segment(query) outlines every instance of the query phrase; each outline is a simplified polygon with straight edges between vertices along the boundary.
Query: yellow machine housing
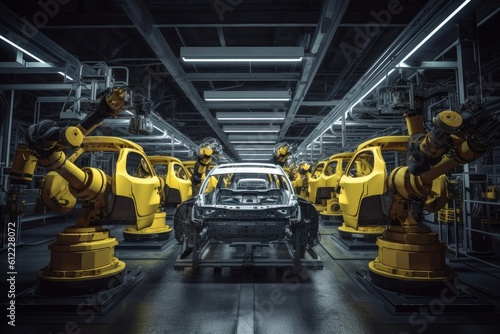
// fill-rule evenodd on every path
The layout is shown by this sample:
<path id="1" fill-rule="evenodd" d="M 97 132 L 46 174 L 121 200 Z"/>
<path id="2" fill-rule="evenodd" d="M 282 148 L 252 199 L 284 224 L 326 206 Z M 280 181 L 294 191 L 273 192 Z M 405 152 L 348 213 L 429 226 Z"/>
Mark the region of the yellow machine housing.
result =
<path id="1" fill-rule="evenodd" d="M 383 232 L 388 223 L 387 214 L 388 209 L 384 199 L 388 191 L 387 179 L 388 175 L 386 162 L 382 153 L 391 151 L 398 152 L 406 152 L 409 136 L 387 136 L 369 140 L 359 145 L 355 152 L 351 153 L 352 157 L 339 181 L 340 192 L 338 196 L 339 204 L 343 217 L 343 223 L 338 229 L 341 236 L 347 239 L 360 239 L 374 242 Z"/>
<path id="2" fill-rule="evenodd" d="M 316 201 L 317 194 L 318 188 L 318 181 L 320 180 L 320 176 L 323 174 L 327 161 L 318 161 L 312 171 L 310 177 L 308 181 L 308 191 L 307 189 L 308 198 L 305 199 L 309 200 L 313 204 L 318 212 L 324 210 L 324 203 Z"/>
<path id="3" fill-rule="evenodd" d="M 214 167 L 214 157 L 217 157 L 222 151 L 222 147 L 216 139 L 212 138 L 207 138 L 199 145 L 197 151 L 195 152 L 196 156 L 196 161 L 185 161 L 184 164 L 189 172 L 191 176 L 192 187 L 192 191 L 193 195 L 198 194 L 200 185 L 205 178 L 207 173 Z"/>
<path id="4" fill-rule="evenodd" d="M 309 180 L 310 192 L 310 198 L 319 212 L 321 220 L 325 223 L 328 222 L 342 222 L 342 213 L 338 201 L 338 184 L 343 172 L 352 156 L 352 152 L 344 152 L 342 153 L 334 154 L 326 161 L 317 177 L 314 177 Z M 313 174 L 318 173 L 318 163 Z"/>
<path id="5" fill-rule="evenodd" d="M 44 120 L 29 127 L 26 138 L 28 145 L 20 145 L 16 151 L 10 174 L 11 188 L 8 195 L 14 199 L 20 186 L 29 182 L 37 165 L 44 167 L 48 172 L 41 189 L 41 199 L 44 205 L 57 212 L 68 212 L 74 209 L 77 199 L 83 203 L 74 226 L 68 227 L 58 234 L 56 241 L 50 244 L 51 258 L 50 264 L 38 272 L 40 294 L 66 294 L 70 295 L 94 292 L 104 287 L 109 288 L 109 283 L 123 281 L 115 277 L 124 271 L 125 263 L 114 257 L 114 246 L 118 243 L 102 225 L 107 224 L 131 224 L 138 231 L 147 235 L 167 237 L 172 228 L 166 224 L 166 214 L 161 210 L 164 181 L 155 174 L 153 167 L 141 146 L 121 138 L 96 136 L 86 137 L 91 131 L 101 124 L 104 118 L 117 116 L 127 106 L 131 99 L 129 89 L 118 87 L 104 93 L 96 110 L 75 126 L 61 128 L 54 121 Z M 101 169 L 90 167 L 79 167 L 74 163 L 84 152 L 113 152 L 118 155 L 113 175 L 108 175 Z M 64 152 L 74 151 L 68 158 Z"/>
<path id="6" fill-rule="evenodd" d="M 191 177 L 191 174 L 189 170 L 182 161 L 174 157 L 164 156 L 149 156 L 149 159 L 155 170 L 156 174 L 165 180 L 164 201 L 165 205 L 175 206 L 187 200 L 193 196 Z"/>
<path id="7" fill-rule="evenodd" d="M 292 183 L 292 185 L 296 194 L 306 199 L 309 199 L 309 180 L 312 175 L 312 164 L 306 161 L 302 161 L 298 163 L 297 172 L 296 176 Z"/>
<path id="8" fill-rule="evenodd" d="M 193 197 L 192 175 L 187 166 L 177 158 L 160 156 L 150 156 L 149 158 L 155 169 L 157 174 L 165 180 L 166 186 L 163 194 L 164 198 L 164 202 L 166 206 L 172 206 L 176 207 L 185 201 Z M 182 233 L 181 229 L 176 226 L 174 221 L 174 231 L 176 240 L 181 240 Z M 193 160 L 190 169 L 194 168 L 195 163 Z"/>
<path id="9" fill-rule="evenodd" d="M 362 161 L 371 156 L 376 167 L 376 161 L 381 159 L 380 150 L 374 150 L 370 153 L 365 149 L 358 150 L 341 180 L 342 194 L 340 199 L 345 220 L 348 214 L 353 217 L 361 215 L 364 210 L 348 204 L 350 198 L 367 200 L 375 187 L 377 194 L 383 194 L 374 200 L 380 203 L 373 207 L 372 215 L 386 215 L 388 225 L 382 236 L 377 239 L 378 257 L 368 264 L 372 283 L 384 289 L 413 294 L 440 294 L 446 283 L 450 283 L 456 278 L 456 273 L 446 265 L 445 256 L 446 246 L 431 229 L 423 224 L 423 211 L 437 212 L 447 204 L 446 173 L 458 166 L 471 162 L 479 158 L 500 139 L 500 122 L 481 105 L 478 98 L 472 97 L 461 106 L 457 112 L 448 110 L 438 113 L 433 119 L 434 126 L 430 132 L 425 132 L 421 113 L 417 110 L 408 109 L 405 114 L 409 135 L 407 146 L 409 155 L 406 165 L 394 168 L 389 175 L 379 167 L 373 168 L 371 174 L 353 177 L 348 175 L 360 156 Z M 355 182 L 364 178 L 364 182 Z M 402 143 L 400 139 L 395 143 Z"/>

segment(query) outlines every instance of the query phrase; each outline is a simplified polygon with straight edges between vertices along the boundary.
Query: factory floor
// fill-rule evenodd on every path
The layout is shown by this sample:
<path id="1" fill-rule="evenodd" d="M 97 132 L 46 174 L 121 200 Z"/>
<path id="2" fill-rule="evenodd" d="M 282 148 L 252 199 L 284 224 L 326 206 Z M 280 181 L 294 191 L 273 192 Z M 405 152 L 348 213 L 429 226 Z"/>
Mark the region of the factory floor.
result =
<path id="1" fill-rule="evenodd" d="M 63 228 L 72 224 L 70 219 L 52 220 L 42 225 L 22 230 L 21 243 L 16 247 L 15 304 L 15 327 L 8 324 L 10 318 L 2 317 L 2 333 L 177 333 L 223 334 L 270 333 L 347 333 L 352 334 L 399 333 L 462 333 L 475 334 L 500 333 L 500 270 L 469 259 L 455 259 L 451 253 L 447 255 L 448 265 L 456 270 L 459 278 L 454 288 L 446 289 L 438 296 L 430 297 L 404 295 L 386 291 L 371 285 L 367 272 L 367 264 L 378 255 L 372 244 L 346 243 L 336 236 L 337 225 L 321 225 L 321 244 L 314 248 L 325 266 L 321 269 L 312 269 L 295 272 L 290 269 L 244 269 L 240 270 L 203 268 L 196 275 L 189 269 L 175 270 L 174 266 L 181 248 L 172 235 L 166 243 L 142 247 L 128 247 L 121 239 L 123 226 L 107 226 L 121 243 L 115 248 L 115 256 L 126 263 L 127 276 L 121 288 L 85 296 L 67 297 L 50 297 L 37 295 L 35 288 L 37 281 L 36 271 L 48 264 L 50 256 L 48 245 Z M 6 278 L 4 274 L 1 296 L 4 309 L 8 306 Z M 0 258 L 3 269 L 8 256 L 6 251 L 2 251 Z"/>

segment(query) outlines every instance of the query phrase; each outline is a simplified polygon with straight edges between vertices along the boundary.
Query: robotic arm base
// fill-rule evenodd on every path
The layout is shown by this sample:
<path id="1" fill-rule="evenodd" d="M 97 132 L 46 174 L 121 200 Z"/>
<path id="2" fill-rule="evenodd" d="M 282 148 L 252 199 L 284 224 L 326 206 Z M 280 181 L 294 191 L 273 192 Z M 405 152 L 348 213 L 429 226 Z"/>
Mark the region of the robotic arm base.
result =
<path id="1" fill-rule="evenodd" d="M 453 286 L 453 282 L 456 276 L 455 272 L 445 264 L 445 257 L 446 245 L 438 240 L 437 235 L 425 227 L 406 227 L 392 226 L 377 240 L 378 252 L 378 257 L 369 263 L 371 282 L 375 285 L 388 290 L 402 293 L 422 295 L 439 295 L 443 290 L 444 285 Z"/>

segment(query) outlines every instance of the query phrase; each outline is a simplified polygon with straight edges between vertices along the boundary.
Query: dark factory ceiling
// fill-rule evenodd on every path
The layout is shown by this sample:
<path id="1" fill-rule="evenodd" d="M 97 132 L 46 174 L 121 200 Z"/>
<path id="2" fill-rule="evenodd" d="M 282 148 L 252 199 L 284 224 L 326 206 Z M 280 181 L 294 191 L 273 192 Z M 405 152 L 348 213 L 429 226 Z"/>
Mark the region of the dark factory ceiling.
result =
<path id="1" fill-rule="evenodd" d="M 415 78 L 429 97 L 437 91 L 452 95 L 456 90 L 455 68 L 418 65 L 423 62 L 456 61 L 460 20 L 475 19 L 477 24 L 483 78 L 488 78 L 487 92 L 492 99 L 500 95 L 500 88 L 493 84 L 499 80 L 499 40 L 492 35 L 499 27 L 500 17 L 497 1 L 471 1 L 422 46 L 417 47 L 431 32 L 461 5 L 464 1 L 382 0 L 322 1 L 277 0 L 110 0 L 88 1 L 79 0 L 17 1 L 2 1 L 0 32 L 18 40 L 25 48 L 48 63 L 63 64 L 68 76 L 78 76 L 80 69 L 95 71 L 111 69 L 117 85 L 124 82 L 136 92 L 153 100 L 156 127 L 174 135 L 172 147 L 182 142 L 191 149 L 207 138 L 217 138 L 221 143 L 226 157 L 235 161 L 242 158 L 227 127 L 253 125 L 261 130 L 256 133 L 241 133 L 239 137 L 253 140 L 256 147 L 268 136 L 267 129 L 277 128 L 270 142 L 288 142 L 298 153 L 317 160 L 338 152 L 355 148 L 361 142 L 372 137 L 402 133 L 405 129 L 402 112 L 387 112 L 380 100 L 385 87 L 390 87 L 397 78 Z M 2 91 L 17 90 L 15 120 L 28 124 L 39 118 L 56 118 L 71 105 L 71 100 L 42 104 L 35 109 L 40 96 L 66 98 L 77 91 L 62 85 L 60 90 L 55 85 L 65 79 L 55 72 L 26 70 L 26 66 L 15 67 L 16 49 L 0 40 L 0 87 Z M 303 49 L 303 59 L 298 62 L 186 62 L 181 59 L 182 47 L 298 47 Z M 205 91 L 251 91 L 256 92 L 289 91 L 290 101 L 265 102 L 227 101 L 209 102 L 204 100 Z M 136 142 L 145 145 L 161 137 L 161 132 L 132 137 L 124 125 L 110 127 L 114 135 L 131 136 Z M 219 120 L 218 113 L 242 114 L 252 120 Z M 84 74 L 79 82 L 84 96 L 92 79 Z M 284 119 L 256 120 L 263 115 L 281 115 Z M 186 157 L 185 151 L 175 149 L 175 156 Z M 404 59 L 409 68 L 396 67 Z M 25 54 L 25 61 L 35 61 Z M 345 125 L 340 119 L 345 114 Z M 468 75 L 479 77 L 477 72 Z"/>

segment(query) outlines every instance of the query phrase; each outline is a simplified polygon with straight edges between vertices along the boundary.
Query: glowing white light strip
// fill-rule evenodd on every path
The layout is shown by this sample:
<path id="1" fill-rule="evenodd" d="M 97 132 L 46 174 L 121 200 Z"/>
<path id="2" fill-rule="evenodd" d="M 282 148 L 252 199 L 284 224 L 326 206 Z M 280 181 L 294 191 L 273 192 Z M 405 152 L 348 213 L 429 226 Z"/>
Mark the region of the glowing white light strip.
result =
<path id="1" fill-rule="evenodd" d="M 219 121 L 281 121 L 285 119 L 285 112 L 254 112 L 250 113 L 232 112 L 216 112 L 216 116 Z"/>
<path id="2" fill-rule="evenodd" d="M 230 140 L 231 143 L 236 144 L 246 144 L 250 143 L 255 144 L 272 144 L 276 143 L 276 141 L 268 140 L 261 141 L 251 140 Z"/>
<path id="3" fill-rule="evenodd" d="M 275 148 L 271 147 L 264 147 L 266 146 L 261 147 L 257 146 L 259 144 L 255 144 L 255 147 L 254 145 L 242 146 L 235 147 L 235 150 L 240 151 L 271 151 Z"/>
<path id="4" fill-rule="evenodd" d="M 215 101 L 280 101 L 289 101 L 291 98 L 291 93 L 285 90 L 283 91 L 204 91 L 204 98 L 206 102 Z"/>
<path id="5" fill-rule="evenodd" d="M 241 153 L 237 153 L 241 156 L 271 156 L 271 153 L 247 153 L 243 152 Z"/>
<path id="6" fill-rule="evenodd" d="M 12 46 L 31 57 L 41 63 L 46 64 L 48 63 L 44 61 L 18 45 L 12 42 L 6 38 L 4 36 L 0 35 L 0 39 L 1 39 Z M 62 72 L 56 72 L 59 74 L 66 77 L 68 79 L 73 81 L 73 78 L 70 77 L 66 75 Z"/>
<path id="7" fill-rule="evenodd" d="M 450 20 L 464 7 L 472 0 L 466 0 L 454 11 L 445 19 L 430 33 L 411 51 L 403 58 L 397 66 L 401 66 L 403 62 L 404 62 L 413 54 L 423 45 L 437 32 Z M 369 90 L 348 109 L 349 110 L 351 109 L 362 100 L 369 94 L 381 83 L 391 74 L 396 70 L 392 69 Z M 333 124 L 338 125 L 342 117 L 339 117 Z M 347 117 L 349 111 L 345 111 L 344 117 Z"/>
<path id="8" fill-rule="evenodd" d="M 182 57 L 182 60 L 186 62 L 298 62 L 302 61 L 303 57 L 291 58 L 190 58 Z"/>
<path id="9" fill-rule="evenodd" d="M 288 101 L 291 99 L 289 98 L 206 98 L 205 101 L 209 102 L 232 101 L 240 102 L 243 101 L 258 101 L 256 102 L 263 101 Z"/>
<path id="10" fill-rule="evenodd" d="M 351 106 L 344 114 L 344 117 L 347 117 L 348 113 L 349 109 L 350 110 L 356 105 L 360 102 L 367 96 L 381 83 L 396 70 L 394 69 L 392 69 L 381 79 L 375 84 L 359 99 L 353 104 Z M 339 125 L 342 118 L 343 117 L 339 117 L 333 124 Z"/>
<path id="11" fill-rule="evenodd" d="M 66 75 L 62 72 L 56 72 L 59 74 L 66 77 L 68 79 L 72 81 L 74 80 L 74 79 L 67 75 Z"/>
<path id="12" fill-rule="evenodd" d="M 227 133 L 268 133 L 279 132 L 280 130 L 279 126 L 265 126 L 267 127 L 257 126 L 253 127 L 247 126 L 249 127 L 241 126 L 223 126 L 223 131 Z"/>
<path id="13" fill-rule="evenodd" d="M 12 46 L 16 48 L 26 54 L 33 58 L 41 63 L 47 63 L 23 48 L 12 42 L 1 35 L 0 34 L 0 39 L 4 40 L 6 42 Z"/>
<path id="14" fill-rule="evenodd" d="M 411 51 L 400 61 L 402 62 L 406 61 L 414 52 L 415 52 L 424 44 L 438 31 L 451 19 L 466 5 L 472 0 L 466 0 L 454 11 L 444 20 L 430 33 Z"/>
<path id="15" fill-rule="evenodd" d="M 228 120 L 235 121 L 263 121 L 280 120 L 284 120 L 284 117 L 217 117 L 218 120 L 223 121 L 230 121 Z"/>

